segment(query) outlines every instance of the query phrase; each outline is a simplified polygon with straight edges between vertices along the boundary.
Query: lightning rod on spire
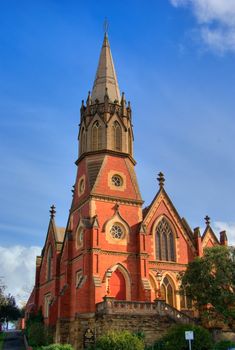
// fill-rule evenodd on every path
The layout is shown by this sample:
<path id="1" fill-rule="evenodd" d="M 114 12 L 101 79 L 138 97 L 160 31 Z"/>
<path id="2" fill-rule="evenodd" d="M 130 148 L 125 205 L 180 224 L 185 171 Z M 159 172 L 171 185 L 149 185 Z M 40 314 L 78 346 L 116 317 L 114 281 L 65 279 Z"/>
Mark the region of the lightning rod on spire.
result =
<path id="1" fill-rule="evenodd" d="M 108 17 L 105 17 L 104 24 L 104 33 L 107 34 L 108 32 L 109 24 L 107 18 Z"/>

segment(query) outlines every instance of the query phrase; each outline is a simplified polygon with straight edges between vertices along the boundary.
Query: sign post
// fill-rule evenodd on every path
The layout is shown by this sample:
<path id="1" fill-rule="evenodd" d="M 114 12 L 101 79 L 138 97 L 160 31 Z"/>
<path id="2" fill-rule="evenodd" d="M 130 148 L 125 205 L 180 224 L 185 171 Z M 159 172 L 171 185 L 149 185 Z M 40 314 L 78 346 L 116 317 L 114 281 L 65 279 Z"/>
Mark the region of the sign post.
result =
<path id="1" fill-rule="evenodd" d="M 192 331 L 185 331 L 185 339 L 189 341 L 189 350 L 193 349 L 191 347 L 191 341 L 194 340 L 194 332 Z"/>

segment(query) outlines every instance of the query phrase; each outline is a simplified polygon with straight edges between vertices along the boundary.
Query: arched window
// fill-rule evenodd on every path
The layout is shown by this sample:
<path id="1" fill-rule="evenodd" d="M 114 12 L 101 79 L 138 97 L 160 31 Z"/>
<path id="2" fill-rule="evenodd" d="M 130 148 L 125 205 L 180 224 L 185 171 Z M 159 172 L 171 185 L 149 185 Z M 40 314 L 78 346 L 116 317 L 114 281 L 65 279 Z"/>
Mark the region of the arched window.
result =
<path id="1" fill-rule="evenodd" d="M 162 260 L 161 251 L 160 247 L 161 247 L 160 232 L 157 231 L 156 234 L 156 256 L 157 260 Z"/>
<path id="2" fill-rule="evenodd" d="M 157 226 L 156 231 L 156 236 L 155 240 L 156 244 L 156 259 L 158 260 L 171 261 L 175 261 L 175 248 L 174 235 L 170 226 L 168 222 L 164 217 L 159 223 Z"/>
<path id="3" fill-rule="evenodd" d="M 189 298 L 186 294 L 185 290 L 181 290 L 180 295 L 180 309 L 192 309 L 192 302 L 191 298 Z"/>
<path id="4" fill-rule="evenodd" d="M 84 128 L 82 128 L 80 142 L 80 153 L 83 154 L 81 153 L 85 152 L 86 148 L 86 137 Z"/>
<path id="5" fill-rule="evenodd" d="M 132 137 L 130 129 L 128 131 L 128 150 L 129 154 L 133 155 L 132 154 Z"/>
<path id="6" fill-rule="evenodd" d="M 51 280 L 52 276 L 52 249 L 51 244 L 48 249 L 47 258 L 47 281 Z"/>
<path id="7" fill-rule="evenodd" d="M 120 125 L 116 120 L 113 125 L 113 148 L 114 150 L 121 151 L 122 149 L 122 138 L 121 127 Z"/>
<path id="8" fill-rule="evenodd" d="M 49 318 L 49 314 L 51 301 L 51 294 L 47 294 L 46 296 L 45 294 L 44 301 L 44 316 L 45 318 Z"/>
<path id="9" fill-rule="evenodd" d="M 165 300 L 166 302 L 167 303 L 174 307 L 175 303 L 175 293 L 174 289 L 173 284 L 168 277 L 165 277 L 161 286 L 161 298 Z"/>
<path id="10" fill-rule="evenodd" d="M 98 150 L 102 148 L 102 129 L 100 124 L 97 120 L 93 125 L 92 130 L 92 150 Z"/>

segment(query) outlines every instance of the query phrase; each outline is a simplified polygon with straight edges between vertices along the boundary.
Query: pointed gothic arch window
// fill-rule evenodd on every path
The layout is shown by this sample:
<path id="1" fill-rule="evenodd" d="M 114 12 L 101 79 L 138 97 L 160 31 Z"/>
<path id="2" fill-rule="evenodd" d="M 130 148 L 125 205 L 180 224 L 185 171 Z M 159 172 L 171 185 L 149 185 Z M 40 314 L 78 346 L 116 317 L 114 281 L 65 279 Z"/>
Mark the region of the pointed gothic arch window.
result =
<path id="1" fill-rule="evenodd" d="M 131 156 L 132 154 L 132 137 L 130 129 L 128 131 L 128 151 Z"/>
<path id="2" fill-rule="evenodd" d="M 92 127 L 92 150 L 98 150 L 102 148 L 102 129 L 100 124 L 99 121 L 95 121 Z"/>
<path id="3" fill-rule="evenodd" d="M 164 217 L 158 224 L 156 230 L 155 245 L 156 243 L 156 259 L 158 260 L 171 261 L 175 261 L 175 244 L 174 235 L 172 231 L 171 227 L 168 222 Z"/>
<path id="4" fill-rule="evenodd" d="M 175 305 L 175 291 L 174 286 L 170 278 L 166 277 L 163 280 L 161 287 L 161 298 L 165 300 L 167 304 L 168 304 L 174 307 Z"/>
<path id="5" fill-rule="evenodd" d="M 86 139 L 85 130 L 83 126 L 81 133 L 80 146 L 80 153 L 81 155 L 84 151 L 85 153 L 86 147 Z"/>
<path id="6" fill-rule="evenodd" d="M 48 249 L 47 256 L 47 281 L 51 280 L 52 276 L 52 249 L 51 244 Z"/>
<path id="7" fill-rule="evenodd" d="M 121 127 L 120 125 L 116 120 L 113 125 L 113 148 L 114 150 L 121 151 L 122 147 L 122 136 Z"/>
<path id="8" fill-rule="evenodd" d="M 181 311 L 183 309 L 192 309 L 192 299 L 188 297 L 185 291 L 186 290 L 181 290 L 180 295 L 180 307 Z"/>
<path id="9" fill-rule="evenodd" d="M 162 260 L 161 251 L 161 246 L 160 233 L 158 230 L 156 233 L 156 256 L 157 260 Z"/>

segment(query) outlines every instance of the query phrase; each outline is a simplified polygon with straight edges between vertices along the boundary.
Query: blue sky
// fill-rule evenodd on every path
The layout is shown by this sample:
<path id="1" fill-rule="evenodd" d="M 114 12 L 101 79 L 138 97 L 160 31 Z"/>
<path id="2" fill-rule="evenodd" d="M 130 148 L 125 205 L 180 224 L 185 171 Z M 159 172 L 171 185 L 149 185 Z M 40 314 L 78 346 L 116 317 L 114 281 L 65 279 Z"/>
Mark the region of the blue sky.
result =
<path id="1" fill-rule="evenodd" d="M 204 215 L 211 215 L 212 225 L 218 230 L 227 228 L 230 241 L 235 241 L 235 164 L 234 160 L 235 140 L 235 6 L 231 1 L 193 0 L 106 1 L 11 0 L 0 2 L 0 155 L 1 159 L 0 206 L 0 233 L 2 252 L 2 259 L 17 246 L 21 247 L 20 254 L 26 257 L 28 251 L 34 264 L 32 250 L 38 253 L 44 242 L 49 218 L 49 208 L 54 202 L 57 208 L 56 220 L 58 225 L 65 226 L 71 201 L 71 189 L 76 176 L 77 138 L 81 100 L 87 98 L 87 93 L 92 87 L 103 38 L 103 22 L 107 15 L 109 22 L 109 38 L 120 88 L 132 104 L 135 141 L 135 158 L 138 164 L 136 168 L 142 195 L 147 206 L 158 189 L 156 178 L 159 171 L 163 171 L 166 178 L 166 188 L 181 216 L 185 217 L 192 228 L 196 226 L 204 227 Z"/>

